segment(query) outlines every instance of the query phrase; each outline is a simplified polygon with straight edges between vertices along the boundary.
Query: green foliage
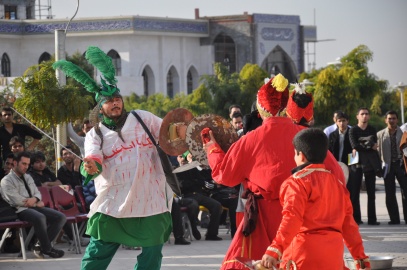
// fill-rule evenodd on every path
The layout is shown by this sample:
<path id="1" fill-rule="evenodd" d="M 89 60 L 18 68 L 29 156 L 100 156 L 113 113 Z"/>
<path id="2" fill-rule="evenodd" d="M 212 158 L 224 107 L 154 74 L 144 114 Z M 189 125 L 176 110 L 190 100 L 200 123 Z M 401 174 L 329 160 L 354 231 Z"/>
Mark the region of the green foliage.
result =
<path id="1" fill-rule="evenodd" d="M 351 115 L 355 115 L 358 108 L 363 107 L 367 107 L 371 110 L 372 114 L 380 115 L 382 112 L 383 96 L 387 86 L 387 81 L 378 80 L 375 75 L 369 73 L 367 65 L 373 58 L 373 53 L 364 45 L 360 45 L 345 56 L 341 58 L 341 65 L 337 66 L 331 65 L 325 68 L 319 70 L 315 70 L 309 74 L 302 74 L 300 78 L 303 80 L 306 78 L 315 83 L 306 89 L 314 94 L 314 114 L 318 125 L 330 125 L 332 122 L 332 115 L 335 110 L 342 110 Z"/>
<path id="2" fill-rule="evenodd" d="M 42 129 L 48 129 L 55 126 L 60 123 L 65 122 L 69 122 L 78 118 L 82 118 L 88 111 L 91 100 L 87 97 L 83 98 L 78 89 L 69 85 L 62 87 L 59 86 L 52 66 L 52 61 L 47 61 L 29 68 L 22 76 L 15 79 L 13 83 L 13 87 L 18 94 L 14 106 L 17 110 L 24 113 L 24 115 L 38 127 Z"/>
<path id="3" fill-rule="evenodd" d="M 251 110 L 251 106 L 256 100 L 257 92 L 264 83 L 264 79 L 268 77 L 268 75 L 266 71 L 260 68 L 257 64 L 253 64 L 247 63 L 242 69 L 239 74 L 240 78 L 239 80 L 241 92 L 241 99 L 240 104 L 244 113 L 249 113 Z"/>

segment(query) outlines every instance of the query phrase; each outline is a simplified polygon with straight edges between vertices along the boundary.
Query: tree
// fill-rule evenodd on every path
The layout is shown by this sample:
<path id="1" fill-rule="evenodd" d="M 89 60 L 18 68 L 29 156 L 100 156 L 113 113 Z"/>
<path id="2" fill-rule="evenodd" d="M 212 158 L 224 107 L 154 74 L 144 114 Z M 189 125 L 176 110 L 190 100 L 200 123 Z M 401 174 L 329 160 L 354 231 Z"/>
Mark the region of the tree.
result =
<path id="1" fill-rule="evenodd" d="M 264 79 L 268 77 L 268 73 L 262 69 L 256 64 L 247 63 L 242 69 L 239 74 L 239 80 L 241 92 L 241 99 L 239 103 L 237 103 L 241 105 L 243 112 L 248 113 L 251 111 L 251 107 L 254 101 L 256 101 L 257 96 L 257 92 L 264 83 Z"/>
<path id="2" fill-rule="evenodd" d="M 13 88 L 15 89 L 17 97 L 14 106 L 17 110 L 21 112 L 37 126 L 42 129 L 48 129 L 53 127 L 60 123 L 69 122 L 82 117 L 89 112 L 89 106 L 94 100 L 89 96 L 82 96 L 78 88 L 71 85 L 60 87 L 57 81 L 54 70 L 52 67 L 53 61 L 47 61 L 31 67 L 26 70 L 23 76 L 16 78 L 13 82 Z"/>
<path id="3" fill-rule="evenodd" d="M 340 109 L 351 115 L 355 115 L 358 108 L 363 107 L 369 108 L 373 113 L 380 114 L 380 108 L 383 100 L 381 97 L 384 91 L 387 87 L 387 81 L 378 80 L 374 74 L 369 73 L 367 63 L 373 59 L 373 53 L 364 45 L 360 45 L 345 56 L 341 58 L 341 64 L 337 66 L 332 65 L 307 75 L 302 74 L 301 79 L 308 78 L 315 83 L 311 86 L 306 89 L 314 94 L 314 114 L 317 121 L 318 125 L 330 125 L 332 122 L 332 115 L 333 111 Z"/>

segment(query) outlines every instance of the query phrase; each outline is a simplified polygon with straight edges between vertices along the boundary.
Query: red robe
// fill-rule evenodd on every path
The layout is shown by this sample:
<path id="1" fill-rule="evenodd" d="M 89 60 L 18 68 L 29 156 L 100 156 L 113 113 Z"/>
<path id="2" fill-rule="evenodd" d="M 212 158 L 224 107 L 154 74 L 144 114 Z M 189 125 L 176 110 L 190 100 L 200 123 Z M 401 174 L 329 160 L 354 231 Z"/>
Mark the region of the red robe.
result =
<path id="1" fill-rule="evenodd" d="M 353 210 L 347 189 L 339 182 L 335 176 L 325 169 L 324 164 L 311 164 L 294 174 L 282 184 L 280 192 L 280 200 L 283 207 L 283 217 L 276 236 L 267 253 L 276 258 L 273 248 L 277 248 L 281 252 L 283 252 L 281 268 L 286 269 L 287 260 L 293 260 L 296 264 L 298 269 L 343 269 L 343 239 L 354 259 L 362 259 L 366 258 L 358 226 L 353 219 Z"/>
<path id="2" fill-rule="evenodd" d="M 271 117 L 264 120 L 261 126 L 245 135 L 232 145 L 226 154 L 217 145 L 213 145 L 207 149 L 209 163 L 212 170 L 212 176 L 215 181 L 226 186 L 234 186 L 240 183 L 256 194 L 262 195 L 264 199 L 257 199 L 259 212 L 256 229 L 246 238 L 242 233 L 243 221 L 239 226 L 223 262 L 221 269 L 244 269 L 245 267 L 236 261 L 235 257 L 239 256 L 248 257 L 255 260 L 260 260 L 275 236 L 282 217 L 281 213 L 282 209 L 279 199 L 279 194 L 281 183 L 291 175 L 291 170 L 296 167 L 294 160 L 294 150 L 292 142 L 295 135 L 305 127 L 294 124 L 290 118 L 282 117 Z M 327 168 L 331 170 L 344 182 L 344 178 L 342 170 L 332 155 L 328 153 L 326 162 Z"/>

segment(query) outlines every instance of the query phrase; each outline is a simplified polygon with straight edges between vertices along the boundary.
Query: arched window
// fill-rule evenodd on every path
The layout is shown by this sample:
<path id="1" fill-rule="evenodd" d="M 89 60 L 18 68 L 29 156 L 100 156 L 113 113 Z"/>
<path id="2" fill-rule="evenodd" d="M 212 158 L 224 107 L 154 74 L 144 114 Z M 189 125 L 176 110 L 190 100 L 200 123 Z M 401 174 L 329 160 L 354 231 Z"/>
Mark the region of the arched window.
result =
<path id="1" fill-rule="evenodd" d="M 267 70 L 268 73 L 276 75 L 281 72 L 291 83 L 297 80 L 297 70 L 293 60 L 291 58 L 284 50 L 284 49 L 277 45 L 267 56 L 263 61 L 260 68 Z"/>
<path id="2" fill-rule="evenodd" d="M 116 70 L 116 76 L 121 76 L 121 59 L 119 54 L 115 50 L 111 50 L 106 54 L 110 57 L 111 57 Z"/>
<path id="3" fill-rule="evenodd" d="M 198 73 L 194 66 L 191 66 L 188 71 L 187 76 L 187 94 L 191 94 L 195 88 L 196 89 L 198 86 L 198 82 L 199 78 Z"/>
<path id="4" fill-rule="evenodd" d="M 222 33 L 217 36 L 214 41 L 215 55 L 215 62 L 219 62 L 224 64 L 228 69 L 231 73 L 236 72 L 236 48 L 235 43 L 231 37 Z"/>
<path id="5" fill-rule="evenodd" d="M 1 74 L 6 77 L 11 77 L 10 59 L 6 53 L 5 52 L 2 56 L 1 61 Z"/>
<path id="6" fill-rule="evenodd" d="M 191 71 L 189 70 L 187 74 L 187 94 L 191 94 L 193 90 L 193 79 Z"/>
<path id="7" fill-rule="evenodd" d="M 148 97 L 150 95 L 155 93 L 154 85 L 155 81 L 154 73 L 153 72 L 149 65 L 146 65 L 142 72 L 143 82 L 143 92 L 144 96 Z"/>
<path id="8" fill-rule="evenodd" d="M 172 65 L 167 74 L 167 96 L 171 98 L 172 98 L 176 95 L 175 94 L 179 93 L 180 89 L 179 80 L 179 76 L 177 71 L 174 66 L 173 67 Z"/>
<path id="9" fill-rule="evenodd" d="M 169 70 L 167 74 L 167 95 L 168 97 L 173 98 L 174 94 L 173 78 L 171 70 Z"/>
<path id="10" fill-rule="evenodd" d="M 39 64 L 45 61 L 49 61 L 51 59 L 51 55 L 49 53 L 45 52 L 40 56 L 38 63 Z"/>

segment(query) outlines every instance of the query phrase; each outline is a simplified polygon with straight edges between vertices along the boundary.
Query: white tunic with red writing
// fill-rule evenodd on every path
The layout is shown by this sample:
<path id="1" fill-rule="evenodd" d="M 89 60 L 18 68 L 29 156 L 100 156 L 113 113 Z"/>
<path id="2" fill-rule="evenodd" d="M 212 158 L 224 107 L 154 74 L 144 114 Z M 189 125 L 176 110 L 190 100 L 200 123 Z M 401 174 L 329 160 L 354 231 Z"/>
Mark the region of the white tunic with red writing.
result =
<path id="1" fill-rule="evenodd" d="M 127 118 L 121 132 L 124 142 L 120 138 L 118 133 L 99 123 L 100 129 L 103 135 L 103 149 L 100 149 L 101 142 L 100 138 L 93 129 L 87 133 L 85 141 L 85 156 L 93 159 L 102 164 L 102 173 L 94 179 L 97 196 L 90 208 L 89 217 L 98 212 L 118 218 L 135 217 L 145 217 L 163 213 L 169 211 L 169 204 L 166 199 L 171 200 L 173 194 L 170 188 L 166 183 L 166 180 L 156 148 L 150 140 L 147 134 L 135 116 L 130 113 Z M 136 110 L 137 114 L 140 116 L 157 142 L 162 119 L 146 111 Z"/>

